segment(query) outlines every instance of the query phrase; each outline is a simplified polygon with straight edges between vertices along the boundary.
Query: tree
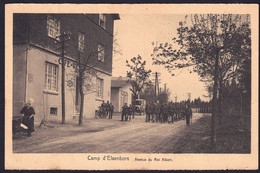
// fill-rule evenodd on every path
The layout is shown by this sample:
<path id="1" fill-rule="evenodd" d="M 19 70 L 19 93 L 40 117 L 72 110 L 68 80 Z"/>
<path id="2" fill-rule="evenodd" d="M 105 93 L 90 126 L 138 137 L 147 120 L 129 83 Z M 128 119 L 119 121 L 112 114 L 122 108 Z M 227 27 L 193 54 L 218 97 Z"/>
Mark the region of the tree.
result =
<path id="1" fill-rule="evenodd" d="M 99 75 L 99 74 L 96 69 L 96 65 L 97 67 L 100 62 L 102 62 L 102 59 L 99 59 L 99 56 L 104 56 L 104 51 L 108 46 L 109 50 L 114 45 L 107 43 L 103 48 L 99 48 L 96 50 L 88 50 L 79 48 L 79 42 L 78 37 L 74 36 L 71 40 L 77 53 L 75 61 L 76 61 L 77 66 L 75 71 L 77 75 L 77 77 L 75 77 L 79 80 L 72 79 L 71 81 L 71 78 L 67 81 L 73 86 L 71 83 L 77 83 L 80 97 L 80 101 L 79 105 L 80 109 L 79 114 L 79 125 L 83 125 L 83 114 L 85 95 L 95 92 L 96 92 L 96 82 L 94 81 Z M 109 56 L 109 52 L 105 55 Z M 86 41 L 83 38 L 82 41 Z M 111 53 L 112 55 L 112 50 Z"/>
<path id="2" fill-rule="evenodd" d="M 150 103 L 148 104 L 153 104 L 157 102 L 155 92 L 155 86 L 152 84 L 151 84 L 144 88 L 144 90 L 140 93 L 140 97 L 141 99 L 145 99 L 147 104 Z M 163 91 L 158 94 L 158 99 L 160 103 L 167 103 L 169 102 L 169 98 L 171 93 L 170 92 L 168 88 L 166 91 Z"/>
<path id="3" fill-rule="evenodd" d="M 245 48 L 248 47 L 249 36 L 250 30 L 248 20 L 243 21 L 241 17 L 248 17 L 248 16 L 225 14 L 221 15 L 215 14 L 200 15 L 197 14 L 189 16 L 191 20 L 187 22 L 187 15 L 184 22 L 179 22 L 180 27 L 177 30 L 178 38 L 173 38 L 175 49 L 174 49 L 172 44 L 166 43 L 154 44 L 154 51 L 152 55 L 155 64 L 162 65 L 173 75 L 174 75 L 173 71 L 180 68 L 193 67 L 193 72 L 196 72 L 201 78 L 208 79 L 213 82 L 212 109 L 211 142 L 213 148 L 216 143 L 216 130 L 215 121 L 218 111 L 217 95 L 221 80 L 228 76 L 232 76 L 234 74 L 229 70 L 235 68 L 233 67 L 239 68 L 238 64 L 241 62 L 241 55 L 244 54 Z M 244 31 L 247 31 L 245 35 Z"/>
<path id="4" fill-rule="evenodd" d="M 164 103 L 162 104 L 167 103 L 168 103 L 170 95 L 171 94 L 169 90 L 168 89 L 165 91 L 161 91 L 163 92 L 159 93 L 158 97 L 159 103 Z"/>
<path id="5" fill-rule="evenodd" d="M 142 61 L 142 58 L 139 54 L 137 57 L 133 57 L 130 61 L 126 60 L 126 66 L 130 68 L 131 71 L 127 71 L 127 75 L 128 79 L 127 81 L 130 85 L 131 87 L 130 89 L 132 93 L 133 97 L 133 105 L 134 109 L 133 112 L 133 118 L 135 114 L 135 106 L 136 100 L 144 87 L 145 86 L 150 84 L 149 78 L 151 71 L 152 70 L 147 70 L 145 69 L 146 61 Z"/>
<path id="6" fill-rule="evenodd" d="M 146 104 L 152 104 L 156 102 L 156 98 L 155 94 L 154 85 L 152 84 L 147 86 L 146 86 L 142 92 L 140 93 L 140 97 L 141 99 L 145 99 L 146 100 Z"/>

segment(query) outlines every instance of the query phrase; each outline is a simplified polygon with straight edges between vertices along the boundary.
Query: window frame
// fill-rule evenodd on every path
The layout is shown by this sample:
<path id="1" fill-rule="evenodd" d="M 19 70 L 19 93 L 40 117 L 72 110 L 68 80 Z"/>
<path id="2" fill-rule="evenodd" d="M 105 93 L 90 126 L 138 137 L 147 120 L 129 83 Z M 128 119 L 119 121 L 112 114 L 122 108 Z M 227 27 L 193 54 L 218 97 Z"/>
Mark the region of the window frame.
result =
<path id="1" fill-rule="evenodd" d="M 106 29 L 106 15 L 101 13 L 99 15 L 99 26 L 103 28 L 104 29 Z"/>
<path id="2" fill-rule="evenodd" d="M 61 35 L 61 20 L 56 17 L 55 17 L 51 15 L 47 15 L 46 27 L 47 31 L 47 36 L 51 38 L 59 41 L 60 40 L 59 36 Z"/>
<path id="3" fill-rule="evenodd" d="M 103 99 L 104 89 L 104 79 L 97 77 L 96 80 L 96 97 Z"/>
<path id="4" fill-rule="evenodd" d="M 85 39 L 86 37 L 84 33 L 80 32 L 78 34 L 78 51 L 83 52 L 84 52 L 85 48 Z M 80 40 L 80 36 L 83 36 L 82 38 L 84 39 L 82 40 Z M 81 47 L 82 45 L 82 49 Z"/>
<path id="5" fill-rule="evenodd" d="M 58 92 L 59 87 L 58 87 L 59 71 L 59 65 L 46 61 L 45 62 L 44 67 L 45 65 L 44 78 L 44 89 L 45 91 L 54 92 Z M 54 85 L 53 81 L 56 80 L 55 85 L 54 89 L 53 87 L 53 83 Z M 53 73 L 55 72 L 56 74 Z M 49 73 L 50 72 L 52 73 Z"/>
<path id="6" fill-rule="evenodd" d="M 56 107 L 50 107 L 50 115 L 53 116 L 57 116 L 58 114 L 58 108 Z M 55 113 L 52 113 L 53 110 Z"/>
<path id="7" fill-rule="evenodd" d="M 100 61 L 104 63 L 105 61 L 105 48 L 102 44 L 98 44 L 98 50 L 97 55 L 98 53 L 97 57 L 98 61 Z M 102 50 L 99 48 L 102 47 Z M 102 57 L 102 58 L 99 57 L 103 56 Z"/>

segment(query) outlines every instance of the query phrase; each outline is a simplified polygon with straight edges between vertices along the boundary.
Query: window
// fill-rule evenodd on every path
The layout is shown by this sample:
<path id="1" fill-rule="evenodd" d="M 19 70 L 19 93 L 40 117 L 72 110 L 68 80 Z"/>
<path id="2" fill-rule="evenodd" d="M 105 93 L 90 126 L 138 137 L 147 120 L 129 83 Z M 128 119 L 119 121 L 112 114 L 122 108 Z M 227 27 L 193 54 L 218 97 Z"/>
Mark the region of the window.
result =
<path id="1" fill-rule="evenodd" d="M 105 54 L 104 50 L 104 46 L 103 46 L 99 44 L 98 45 L 98 60 L 104 62 L 104 56 Z"/>
<path id="2" fill-rule="evenodd" d="M 103 98 L 103 79 L 99 78 L 98 77 L 96 81 L 97 91 L 96 96 L 100 98 Z"/>
<path id="3" fill-rule="evenodd" d="M 84 51 L 85 36 L 85 34 L 81 33 L 80 33 L 78 35 L 78 50 L 82 52 Z"/>
<path id="4" fill-rule="evenodd" d="M 47 32 L 48 36 L 54 39 L 58 40 L 58 38 L 56 37 L 60 36 L 60 20 L 59 20 L 56 18 L 52 16 L 48 15 L 47 18 Z"/>
<path id="5" fill-rule="evenodd" d="M 48 62 L 45 62 L 45 89 L 47 90 L 54 91 L 58 91 L 58 65 L 53 64 Z"/>
<path id="6" fill-rule="evenodd" d="M 121 98 L 122 106 L 126 103 L 128 103 L 128 93 L 125 91 L 121 91 Z"/>
<path id="7" fill-rule="evenodd" d="M 57 115 L 57 108 L 55 107 L 51 107 L 50 110 L 50 115 L 58 116 Z"/>
<path id="8" fill-rule="evenodd" d="M 99 25 L 103 28 L 105 29 L 106 20 L 106 16 L 103 14 L 99 14 Z"/>

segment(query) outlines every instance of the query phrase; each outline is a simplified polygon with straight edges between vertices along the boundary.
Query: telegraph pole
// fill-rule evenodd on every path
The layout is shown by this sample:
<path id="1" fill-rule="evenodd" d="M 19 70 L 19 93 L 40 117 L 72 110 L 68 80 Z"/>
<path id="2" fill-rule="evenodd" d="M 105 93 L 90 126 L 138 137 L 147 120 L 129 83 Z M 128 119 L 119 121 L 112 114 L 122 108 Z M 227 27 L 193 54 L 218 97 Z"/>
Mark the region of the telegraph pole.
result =
<path id="1" fill-rule="evenodd" d="M 188 95 L 188 100 L 191 101 L 190 98 L 191 100 L 191 93 L 187 93 Z"/>
<path id="2" fill-rule="evenodd" d="M 61 45 L 61 47 L 57 49 L 61 49 L 61 56 L 62 62 L 61 67 L 62 65 L 62 70 L 61 87 L 62 104 L 62 124 L 65 124 L 65 48 L 69 46 L 69 45 L 64 44 L 70 39 L 70 34 L 69 32 L 67 34 L 66 32 L 62 33 L 59 37 L 60 39 L 61 40 L 55 43 L 60 43 Z"/>
<path id="3" fill-rule="evenodd" d="M 158 76 L 160 76 L 160 74 L 161 73 L 155 72 L 155 99 L 157 103 L 159 93 L 160 91 L 159 85 L 159 81 Z"/>
<path id="4" fill-rule="evenodd" d="M 157 71 L 155 74 L 155 100 L 157 103 L 157 86 L 158 80 Z"/>
<path id="5" fill-rule="evenodd" d="M 66 123 L 65 122 L 65 89 L 64 85 L 65 81 L 65 62 L 64 58 L 65 60 L 64 55 L 64 39 L 65 41 L 64 36 L 66 35 L 62 34 L 61 37 L 61 42 L 62 50 L 61 54 L 62 62 L 62 77 L 61 86 L 62 92 L 61 90 L 62 94 L 61 92 L 62 98 L 62 124 Z"/>

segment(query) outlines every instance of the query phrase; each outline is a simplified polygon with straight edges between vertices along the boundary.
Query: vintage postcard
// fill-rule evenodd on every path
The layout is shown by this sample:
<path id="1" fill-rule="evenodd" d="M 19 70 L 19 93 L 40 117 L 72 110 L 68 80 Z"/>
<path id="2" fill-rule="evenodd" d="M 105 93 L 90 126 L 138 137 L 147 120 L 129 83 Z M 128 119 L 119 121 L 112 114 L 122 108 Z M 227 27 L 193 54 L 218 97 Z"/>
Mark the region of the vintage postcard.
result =
<path id="1" fill-rule="evenodd" d="M 6 4 L 5 9 L 5 119 L 5 169 L 34 170 L 209 170 L 258 169 L 258 87 L 259 8 L 257 4 Z"/>

